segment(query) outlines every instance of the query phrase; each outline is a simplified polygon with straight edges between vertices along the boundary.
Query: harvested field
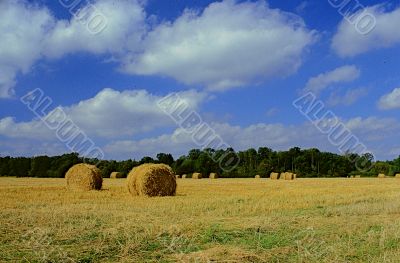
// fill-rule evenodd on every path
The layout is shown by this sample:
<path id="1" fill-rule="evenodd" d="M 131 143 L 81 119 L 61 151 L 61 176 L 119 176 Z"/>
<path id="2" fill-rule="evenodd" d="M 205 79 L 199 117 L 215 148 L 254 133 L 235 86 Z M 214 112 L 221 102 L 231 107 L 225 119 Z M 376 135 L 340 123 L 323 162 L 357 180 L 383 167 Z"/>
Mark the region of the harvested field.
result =
<path id="1" fill-rule="evenodd" d="M 126 179 L 117 180 L 105 179 L 101 191 L 73 192 L 67 190 L 63 179 L 0 178 L 0 261 L 27 262 L 40 262 L 45 258 L 50 262 L 59 262 L 68 258 L 72 262 L 373 262 L 397 262 L 400 257 L 400 185 L 397 179 L 362 178 L 357 180 L 335 179 L 298 179 L 291 182 L 277 180 L 257 179 L 178 180 L 177 195 L 173 197 L 153 197 L 131 196 L 126 189 Z"/>

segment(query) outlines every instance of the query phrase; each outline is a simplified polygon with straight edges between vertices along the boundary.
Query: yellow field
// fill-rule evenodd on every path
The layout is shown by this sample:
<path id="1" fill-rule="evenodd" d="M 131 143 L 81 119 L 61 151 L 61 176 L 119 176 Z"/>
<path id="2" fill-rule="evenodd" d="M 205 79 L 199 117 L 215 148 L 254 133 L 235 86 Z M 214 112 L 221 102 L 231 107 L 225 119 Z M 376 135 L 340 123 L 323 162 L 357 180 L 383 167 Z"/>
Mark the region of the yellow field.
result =
<path id="1" fill-rule="evenodd" d="M 70 192 L 65 189 L 65 181 L 61 179 L 32 179 L 0 178 L 0 261 L 29 262 L 326 262 L 400 262 L 400 179 L 301 179 L 294 181 L 273 181 L 266 179 L 234 179 L 202 180 L 178 179 L 177 197 L 154 198 L 131 197 L 125 188 L 125 179 L 105 180 L 102 191 L 82 192 Z"/>

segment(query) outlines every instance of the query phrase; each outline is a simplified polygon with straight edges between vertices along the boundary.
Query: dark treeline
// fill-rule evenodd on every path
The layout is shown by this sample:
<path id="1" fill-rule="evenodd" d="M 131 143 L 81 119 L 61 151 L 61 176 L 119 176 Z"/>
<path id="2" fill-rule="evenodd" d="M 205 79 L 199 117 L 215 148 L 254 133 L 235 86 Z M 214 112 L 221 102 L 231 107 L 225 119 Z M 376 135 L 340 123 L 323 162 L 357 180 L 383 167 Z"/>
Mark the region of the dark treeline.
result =
<path id="1" fill-rule="evenodd" d="M 372 163 L 373 156 L 369 155 L 360 156 L 353 154 L 340 155 L 327 152 L 322 152 L 317 149 L 307 149 L 303 150 L 297 147 L 291 149 L 287 151 L 274 151 L 266 147 L 261 147 L 257 150 L 253 149 L 236 152 L 231 148 L 223 150 L 206 149 L 202 150 L 196 149 L 190 150 L 188 154 L 180 157 L 176 161 L 170 153 L 158 153 L 155 159 L 151 157 L 144 157 L 140 160 L 127 160 L 123 161 L 107 160 L 89 160 L 81 158 L 77 153 L 73 153 L 50 157 L 46 156 L 28 157 L 0 157 L 0 176 L 33 177 L 45 177 L 60 178 L 64 177 L 65 173 L 72 165 L 83 162 L 95 164 L 101 170 L 103 177 L 109 177 L 110 173 L 114 171 L 122 172 L 125 176 L 133 167 L 145 163 L 164 163 L 170 165 L 177 174 L 190 174 L 197 171 L 207 176 L 210 172 L 217 172 L 223 177 L 253 177 L 257 174 L 267 178 L 271 172 L 279 172 L 290 171 L 296 173 L 301 177 L 346 177 L 352 175 L 375 176 L 380 172 L 390 176 L 400 172 L 400 156 L 393 161 L 379 162 Z M 365 167 L 373 167 L 365 171 L 359 171 L 360 163 Z M 229 159 L 234 161 L 230 165 L 223 162 Z"/>

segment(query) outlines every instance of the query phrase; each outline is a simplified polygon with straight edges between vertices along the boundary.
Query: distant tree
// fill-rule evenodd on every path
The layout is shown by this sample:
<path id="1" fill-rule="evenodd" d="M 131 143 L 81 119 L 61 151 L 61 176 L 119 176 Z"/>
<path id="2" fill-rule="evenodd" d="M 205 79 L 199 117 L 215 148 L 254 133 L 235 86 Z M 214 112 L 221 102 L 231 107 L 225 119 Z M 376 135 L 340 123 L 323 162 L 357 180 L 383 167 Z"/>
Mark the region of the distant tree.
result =
<path id="1" fill-rule="evenodd" d="M 162 153 L 160 153 L 156 155 L 158 162 L 161 163 L 166 164 L 171 166 L 174 162 L 174 159 L 172 155 L 170 154 Z"/>

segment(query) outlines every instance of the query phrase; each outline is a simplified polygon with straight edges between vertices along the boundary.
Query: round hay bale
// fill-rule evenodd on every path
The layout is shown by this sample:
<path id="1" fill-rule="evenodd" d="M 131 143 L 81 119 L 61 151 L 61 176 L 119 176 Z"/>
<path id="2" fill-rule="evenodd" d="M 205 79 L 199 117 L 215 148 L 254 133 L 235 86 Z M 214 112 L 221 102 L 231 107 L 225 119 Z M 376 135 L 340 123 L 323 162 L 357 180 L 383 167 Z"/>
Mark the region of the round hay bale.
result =
<path id="1" fill-rule="evenodd" d="M 297 179 L 297 174 L 293 174 L 293 178 L 294 180 Z"/>
<path id="2" fill-rule="evenodd" d="M 385 174 L 378 174 L 378 178 L 385 178 L 386 177 Z"/>
<path id="3" fill-rule="evenodd" d="M 219 177 L 217 173 L 210 173 L 209 178 L 212 179 L 218 179 Z"/>
<path id="4" fill-rule="evenodd" d="M 395 178 L 400 178 L 400 173 L 399 173 L 395 175 Z"/>
<path id="5" fill-rule="evenodd" d="M 270 175 L 270 179 L 273 180 L 277 180 L 279 177 L 279 173 L 272 172 Z"/>
<path id="6" fill-rule="evenodd" d="M 280 173 L 279 180 L 285 180 L 286 178 L 286 173 Z"/>
<path id="7" fill-rule="evenodd" d="M 202 174 L 200 173 L 193 173 L 192 175 L 192 179 L 202 179 Z"/>
<path id="8" fill-rule="evenodd" d="M 140 196 L 174 196 L 176 193 L 176 187 L 177 187 L 175 174 L 172 169 L 168 165 L 162 164 L 157 164 L 147 163 L 133 168 L 128 175 L 127 180 L 128 189 L 131 194 L 135 196 L 139 195 Z"/>
<path id="9" fill-rule="evenodd" d="M 361 175 L 356 175 L 355 178 L 361 178 Z"/>
<path id="10" fill-rule="evenodd" d="M 285 180 L 294 180 L 294 178 L 293 173 L 288 172 L 286 173 L 285 174 Z"/>
<path id="11" fill-rule="evenodd" d="M 110 174 L 110 178 L 113 179 L 115 179 L 124 178 L 123 174 L 120 172 L 113 172 Z"/>
<path id="12" fill-rule="evenodd" d="M 187 174 L 183 174 L 181 178 L 183 179 L 187 178 Z"/>
<path id="13" fill-rule="evenodd" d="M 102 180 L 101 172 L 96 166 L 82 163 L 81 164 L 77 164 L 71 167 L 67 172 L 65 176 L 67 183 L 67 188 L 74 190 L 86 190 L 84 191 L 93 190 L 100 190 L 102 186 L 103 178 Z"/>
<path id="14" fill-rule="evenodd" d="M 176 178 L 177 179 L 181 178 L 181 175 L 177 175 L 175 176 Z"/>
<path id="15" fill-rule="evenodd" d="M 256 175 L 255 178 L 256 179 L 260 179 L 262 177 L 260 175 Z"/>

